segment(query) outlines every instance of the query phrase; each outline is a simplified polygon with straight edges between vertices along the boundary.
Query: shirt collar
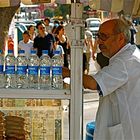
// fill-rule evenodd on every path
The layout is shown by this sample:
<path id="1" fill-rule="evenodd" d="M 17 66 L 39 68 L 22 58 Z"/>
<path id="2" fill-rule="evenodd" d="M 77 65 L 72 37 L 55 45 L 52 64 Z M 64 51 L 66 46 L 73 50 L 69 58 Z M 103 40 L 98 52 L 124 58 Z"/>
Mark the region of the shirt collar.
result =
<path id="1" fill-rule="evenodd" d="M 114 59 L 116 57 L 121 53 L 131 46 L 133 46 L 129 43 L 127 44 L 122 48 L 113 56 L 109 59 L 111 60 Z"/>
<path id="2" fill-rule="evenodd" d="M 49 35 L 48 34 L 48 32 L 45 32 L 45 36 Z M 38 36 L 38 37 L 42 37 L 39 33 Z"/>

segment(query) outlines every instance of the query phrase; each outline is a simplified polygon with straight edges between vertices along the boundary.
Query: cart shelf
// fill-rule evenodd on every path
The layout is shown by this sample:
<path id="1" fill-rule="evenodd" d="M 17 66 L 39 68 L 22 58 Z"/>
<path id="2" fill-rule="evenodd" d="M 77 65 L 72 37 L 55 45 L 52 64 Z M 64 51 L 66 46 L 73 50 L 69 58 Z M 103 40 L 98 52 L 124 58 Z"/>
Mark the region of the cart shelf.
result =
<path id="1" fill-rule="evenodd" d="M 0 98 L 16 98 L 25 99 L 32 98 L 36 99 L 34 98 L 38 99 L 36 98 L 41 99 L 46 99 L 44 98 L 49 99 L 70 99 L 70 90 L 64 90 L 66 89 L 62 90 L 43 90 L 27 89 L 0 89 Z"/>

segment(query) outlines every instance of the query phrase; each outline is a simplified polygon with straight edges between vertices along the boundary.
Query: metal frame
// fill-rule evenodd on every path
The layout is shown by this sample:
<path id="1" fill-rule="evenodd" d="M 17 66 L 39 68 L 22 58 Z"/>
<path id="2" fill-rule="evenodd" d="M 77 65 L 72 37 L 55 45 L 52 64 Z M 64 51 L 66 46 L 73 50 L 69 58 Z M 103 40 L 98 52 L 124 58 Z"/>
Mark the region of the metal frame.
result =
<path id="1" fill-rule="evenodd" d="M 72 98 L 70 96 L 70 90 L 43 90 L 27 89 L 0 89 L 0 98 L 14 98 L 19 99 L 17 98 L 24 99 L 28 98 L 32 99 L 34 98 L 38 99 L 37 98 L 41 99 L 45 98 L 43 99 L 68 99 Z"/>
<path id="2" fill-rule="evenodd" d="M 83 138 L 83 93 L 82 89 L 83 89 L 82 85 L 83 81 L 82 79 L 83 73 L 82 75 L 83 59 L 83 49 L 82 47 L 83 45 L 81 41 L 80 35 L 80 31 L 81 27 L 79 26 L 78 25 L 79 23 L 77 21 L 80 21 L 80 18 L 82 21 L 82 13 L 83 9 L 82 8 L 82 3 L 81 5 L 78 1 L 76 2 L 71 4 L 71 20 L 75 21 L 77 22 L 77 27 L 75 24 L 74 28 L 75 32 L 74 38 L 76 39 L 72 41 L 71 54 L 71 92 L 70 109 L 70 140 L 82 140 Z"/>

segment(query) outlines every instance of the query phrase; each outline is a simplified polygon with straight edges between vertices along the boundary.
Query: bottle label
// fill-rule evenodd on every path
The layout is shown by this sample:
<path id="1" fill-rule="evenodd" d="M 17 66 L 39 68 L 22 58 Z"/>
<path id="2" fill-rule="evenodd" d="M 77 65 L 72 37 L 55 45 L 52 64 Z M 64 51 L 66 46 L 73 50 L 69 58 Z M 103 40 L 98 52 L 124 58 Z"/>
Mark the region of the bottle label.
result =
<path id="1" fill-rule="evenodd" d="M 52 69 L 52 74 L 55 75 L 62 75 L 62 66 L 53 66 Z"/>
<path id="2" fill-rule="evenodd" d="M 25 75 L 27 71 L 27 66 L 17 66 L 17 74 L 20 75 Z"/>
<path id="3" fill-rule="evenodd" d="M 0 65 L 0 74 L 3 74 L 3 65 Z"/>
<path id="4" fill-rule="evenodd" d="M 38 68 L 40 67 L 36 66 L 28 66 L 28 71 L 29 75 L 38 75 Z"/>
<path id="5" fill-rule="evenodd" d="M 50 66 L 40 66 L 40 75 L 50 75 Z"/>
<path id="6" fill-rule="evenodd" d="M 15 74 L 15 66 L 6 66 L 5 69 L 5 73 L 8 74 Z"/>

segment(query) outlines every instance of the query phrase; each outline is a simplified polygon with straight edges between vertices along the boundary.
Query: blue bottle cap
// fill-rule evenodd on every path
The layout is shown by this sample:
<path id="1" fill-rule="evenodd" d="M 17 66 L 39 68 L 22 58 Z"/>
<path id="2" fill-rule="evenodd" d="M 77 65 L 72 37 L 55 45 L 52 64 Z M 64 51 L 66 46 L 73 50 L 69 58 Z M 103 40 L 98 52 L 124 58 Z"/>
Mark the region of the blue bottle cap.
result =
<path id="1" fill-rule="evenodd" d="M 52 53 L 56 54 L 60 54 L 60 51 L 57 51 L 57 50 Z"/>
<path id="2" fill-rule="evenodd" d="M 36 54 L 37 51 L 35 50 L 31 50 L 31 54 Z"/>
<path id="3" fill-rule="evenodd" d="M 0 50 L 0 54 L 2 54 L 2 50 Z"/>
<path id="4" fill-rule="evenodd" d="M 19 50 L 18 53 L 20 54 L 24 54 L 26 52 L 23 50 Z"/>
<path id="5" fill-rule="evenodd" d="M 13 50 L 8 50 L 8 54 L 11 53 L 13 53 Z"/>
<path id="6" fill-rule="evenodd" d="M 48 54 L 48 50 L 42 50 L 43 55 L 44 54 Z"/>

